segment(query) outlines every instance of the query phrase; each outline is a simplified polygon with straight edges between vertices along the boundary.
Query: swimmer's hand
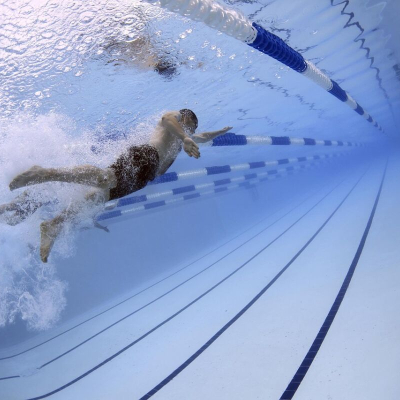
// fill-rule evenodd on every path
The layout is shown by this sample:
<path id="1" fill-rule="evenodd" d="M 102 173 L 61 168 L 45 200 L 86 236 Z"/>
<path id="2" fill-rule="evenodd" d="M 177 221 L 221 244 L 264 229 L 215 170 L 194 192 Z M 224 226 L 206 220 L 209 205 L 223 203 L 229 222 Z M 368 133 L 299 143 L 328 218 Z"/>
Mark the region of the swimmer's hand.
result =
<path id="1" fill-rule="evenodd" d="M 191 138 L 187 137 L 186 137 L 183 142 L 183 148 L 186 153 L 191 157 L 195 157 L 197 160 L 200 156 L 199 148 L 198 146 Z"/>
<path id="2" fill-rule="evenodd" d="M 217 131 L 216 133 L 218 133 L 218 135 L 224 134 L 233 128 L 234 127 L 228 126 L 226 127 L 225 127 L 222 129 Z"/>
<path id="3" fill-rule="evenodd" d="M 193 140 L 197 143 L 205 143 L 212 140 L 217 137 L 224 134 L 233 128 L 229 126 L 228 126 L 224 128 L 216 131 L 209 132 L 205 132 L 194 135 L 192 135 Z"/>
<path id="4" fill-rule="evenodd" d="M 99 229 L 103 230 L 108 233 L 110 233 L 109 229 L 105 226 L 102 225 L 95 220 L 93 222 L 95 227 Z"/>

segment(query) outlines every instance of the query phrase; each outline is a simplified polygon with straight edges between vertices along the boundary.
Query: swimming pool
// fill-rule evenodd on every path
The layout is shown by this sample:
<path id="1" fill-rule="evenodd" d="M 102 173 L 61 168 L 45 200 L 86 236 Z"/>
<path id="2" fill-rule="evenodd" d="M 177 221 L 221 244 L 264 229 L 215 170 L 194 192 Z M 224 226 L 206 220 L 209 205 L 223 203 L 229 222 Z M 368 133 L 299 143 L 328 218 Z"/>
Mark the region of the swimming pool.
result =
<path id="1" fill-rule="evenodd" d="M 397 309 L 399 303 L 398 194 L 399 62 L 399 53 L 393 44 L 399 36 L 390 17 L 398 11 L 396 3 L 313 1 L 300 4 L 286 0 L 252 2 L 225 1 L 224 7 L 235 9 L 283 40 L 345 89 L 382 127 L 383 133 L 336 98 L 286 66 L 239 41 L 216 30 L 153 5 L 137 2 L 34 1 L 1 2 L 1 67 L 0 204 L 14 198 L 7 185 L 16 174 L 35 164 L 51 167 L 87 163 L 105 168 L 127 144 L 145 144 L 163 111 L 193 108 L 199 119 L 199 132 L 234 126 L 230 134 L 200 148 L 202 158 L 195 160 L 182 152 L 164 177 L 133 195 L 98 211 L 97 220 L 111 232 L 93 228 L 90 211 L 84 212 L 78 226 L 68 225 L 55 245 L 48 264 L 41 263 L 38 253 L 39 223 L 85 195 L 86 188 L 78 185 L 45 184 L 30 188 L 31 194 L 45 205 L 20 225 L 0 224 L 0 390 L 2 399 L 54 398 L 61 399 L 136 399 L 153 397 L 161 399 L 358 399 L 397 399 L 399 354 Z"/>

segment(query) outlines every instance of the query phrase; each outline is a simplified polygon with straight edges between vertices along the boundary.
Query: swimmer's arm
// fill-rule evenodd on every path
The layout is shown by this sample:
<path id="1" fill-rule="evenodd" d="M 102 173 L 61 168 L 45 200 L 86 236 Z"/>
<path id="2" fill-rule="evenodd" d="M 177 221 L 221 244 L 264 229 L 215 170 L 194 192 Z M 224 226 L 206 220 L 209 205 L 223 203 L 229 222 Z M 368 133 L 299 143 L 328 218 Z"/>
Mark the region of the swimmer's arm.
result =
<path id="1" fill-rule="evenodd" d="M 199 158 L 200 154 L 199 149 L 197 145 L 185 132 L 182 127 L 179 123 L 176 117 L 176 112 L 171 112 L 163 115 L 161 122 L 162 126 L 169 132 L 177 137 L 182 140 L 183 144 L 183 148 L 186 153 L 191 157 Z"/>
<path id="2" fill-rule="evenodd" d="M 214 139 L 215 138 L 227 132 L 233 128 L 228 126 L 220 130 L 209 132 L 205 132 L 195 135 L 192 136 L 193 140 L 197 143 L 204 143 Z"/>
<path id="3" fill-rule="evenodd" d="M 189 137 L 185 132 L 179 122 L 176 116 L 176 112 L 168 112 L 162 116 L 161 123 L 163 127 L 167 129 L 167 131 L 176 136 L 183 141 L 187 138 L 189 138 Z"/>

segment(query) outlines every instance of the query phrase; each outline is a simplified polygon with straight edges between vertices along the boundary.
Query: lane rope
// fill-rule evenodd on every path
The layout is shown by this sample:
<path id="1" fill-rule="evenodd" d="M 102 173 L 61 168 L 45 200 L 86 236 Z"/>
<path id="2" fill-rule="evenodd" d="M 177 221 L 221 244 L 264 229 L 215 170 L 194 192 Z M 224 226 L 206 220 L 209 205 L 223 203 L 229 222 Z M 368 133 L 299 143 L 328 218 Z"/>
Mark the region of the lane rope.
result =
<path id="1" fill-rule="evenodd" d="M 231 9 L 219 3 L 215 3 L 210 0 L 145 0 L 149 3 L 179 14 L 194 21 L 200 21 L 210 27 L 237 39 L 280 62 L 309 79 L 347 105 L 382 132 L 384 130 L 357 101 L 353 99 L 351 95 L 341 88 L 337 82 L 331 79 L 315 65 L 311 61 L 305 60 L 301 54 L 289 46 L 279 37 L 265 29 L 257 23 L 253 23 L 239 11 Z"/>

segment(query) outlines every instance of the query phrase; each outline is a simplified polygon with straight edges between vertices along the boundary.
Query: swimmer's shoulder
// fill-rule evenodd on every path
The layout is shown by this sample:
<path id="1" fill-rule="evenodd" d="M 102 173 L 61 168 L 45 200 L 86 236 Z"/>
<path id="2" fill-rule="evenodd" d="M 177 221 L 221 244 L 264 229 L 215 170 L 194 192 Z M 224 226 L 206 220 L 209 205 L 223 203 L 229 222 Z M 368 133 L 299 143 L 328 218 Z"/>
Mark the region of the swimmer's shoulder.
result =
<path id="1" fill-rule="evenodd" d="M 179 122 L 181 122 L 181 118 L 182 116 L 180 112 L 178 111 L 168 111 L 162 115 L 160 123 L 165 118 L 174 118 Z"/>
<path id="2" fill-rule="evenodd" d="M 165 118 L 169 119 L 172 118 L 176 119 L 180 124 L 181 120 L 181 115 L 179 111 L 168 111 L 162 115 L 159 121 L 155 130 L 150 139 L 150 144 L 158 143 L 161 139 L 164 140 L 166 139 L 164 138 L 170 136 L 165 134 L 169 132 L 168 131 L 163 122 Z M 171 137 L 175 139 L 175 135 Z"/>

